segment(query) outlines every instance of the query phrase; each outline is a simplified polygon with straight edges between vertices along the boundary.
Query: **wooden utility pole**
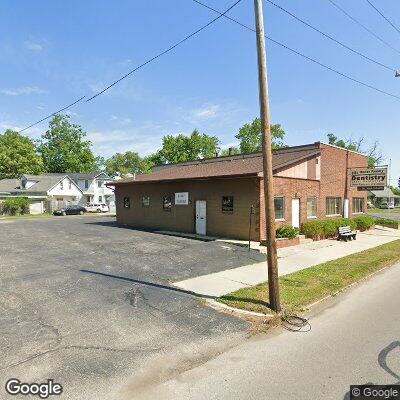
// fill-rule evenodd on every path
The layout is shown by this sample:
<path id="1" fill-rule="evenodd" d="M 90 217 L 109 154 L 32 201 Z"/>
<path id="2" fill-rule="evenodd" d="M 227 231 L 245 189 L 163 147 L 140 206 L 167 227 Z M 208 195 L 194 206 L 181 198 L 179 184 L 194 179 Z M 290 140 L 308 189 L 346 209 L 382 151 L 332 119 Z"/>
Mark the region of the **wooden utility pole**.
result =
<path id="1" fill-rule="evenodd" d="M 262 132 L 263 164 L 264 194 L 266 225 L 266 238 L 267 252 L 268 274 L 269 298 L 270 307 L 276 312 L 281 312 L 279 289 L 276 238 L 274 199 L 273 182 L 272 159 L 272 143 L 270 122 L 267 73 L 265 40 L 263 16 L 262 0 L 254 0 L 255 8 L 256 31 L 258 60 L 259 90 L 260 112 Z"/>

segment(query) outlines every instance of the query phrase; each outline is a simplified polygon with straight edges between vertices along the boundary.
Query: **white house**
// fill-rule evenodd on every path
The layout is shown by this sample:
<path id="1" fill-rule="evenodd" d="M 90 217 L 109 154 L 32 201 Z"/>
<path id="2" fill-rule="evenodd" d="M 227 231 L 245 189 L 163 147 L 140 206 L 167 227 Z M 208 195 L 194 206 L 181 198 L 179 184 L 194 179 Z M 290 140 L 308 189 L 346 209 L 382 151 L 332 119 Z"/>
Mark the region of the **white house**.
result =
<path id="1" fill-rule="evenodd" d="M 19 179 L 8 179 L 0 180 L 0 201 L 10 197 L 25 197 L 31 200 L 30 209 L 30 213 L 35 214 L 43 213 L 47 205 L 51 212 L 54 209 L 72 204 L 76 204 L 81 200 L 83 193 L 76 183 L 67 174 L 51 173 L 46 174 L 36 175 L 25 174 Z"/>
<path id="2" fill-rule="evenodd" d="M 82 204 L 87 203 L 103 203 L 109 205 L 111 208 L 115 206 L 115 198 L 113 189 L 106 186 L 106 183 L 114 180 L 103 172 L 93 172 L 91 173 L 73 173 L 69 174 L 69 175 L 81 190 L 83 194 L 81 201 Z"/>

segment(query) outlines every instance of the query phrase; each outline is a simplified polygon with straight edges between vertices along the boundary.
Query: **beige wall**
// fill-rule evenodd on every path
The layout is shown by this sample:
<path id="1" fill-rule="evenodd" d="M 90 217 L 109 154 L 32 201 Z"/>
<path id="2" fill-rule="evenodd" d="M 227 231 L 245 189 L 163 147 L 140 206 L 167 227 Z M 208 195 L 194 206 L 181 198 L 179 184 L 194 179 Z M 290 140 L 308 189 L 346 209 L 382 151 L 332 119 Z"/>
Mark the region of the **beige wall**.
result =
<path id="1" fill-rule="evenodd" d="M 258 205 L 259 197 L 258 178 L 232 178 L 224 179 L 195 180 L 184 182 L 178 182 L 138 183 L 116 186 L 117 212 L 117 222 L 140 228 L 177 231 L 195 233 L 195 200 L 207 200 L 207 235 L 243 239 L 248 239 L 250 205 L 256 206 L 256 212 L 252 219 L 252 240 L 259 240 L 259 226 Z M 222 196 L 234 196 L 234 210 L 232 214 L 221 212 Z M 175 192 L 189 192 L 189 205 L 174 205 L 174 196 Z M 173 200 L 172 211 L 163 211 L 162 202 L 163 196 L 171 196 Z M 150 196 L 150 207 L 142 207 L 142 196 Z M 123 208 L 123 197 L 130 197 L 130 209 Z"/>

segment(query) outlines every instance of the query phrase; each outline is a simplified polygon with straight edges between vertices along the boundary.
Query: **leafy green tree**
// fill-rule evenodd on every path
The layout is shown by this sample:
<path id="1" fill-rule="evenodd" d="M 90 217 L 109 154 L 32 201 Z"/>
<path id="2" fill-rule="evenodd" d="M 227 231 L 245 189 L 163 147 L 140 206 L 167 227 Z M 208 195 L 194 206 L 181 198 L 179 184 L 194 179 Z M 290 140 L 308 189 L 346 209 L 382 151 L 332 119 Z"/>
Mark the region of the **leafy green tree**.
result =
<path id="1" fill-rule="evenodd" d="M 218 154 L 220 141 L 217 137 L 199 133 L 197 130 L 194 130 L 190 136 L 180 134 L 176 136 L 168 135 L 163 137 L 163 147 L 156 153 L 148 158 L 150 161 L 157 165 L 162 164 L 176 163 L 195 160 L 201 158 L 211 158 Z"/>
<path id="2" fill-rule="evenodd" d="M 38 174 L 43 173 L 44 166 L 41 158 L 36 151 L 34 142 L 29 138 L 11 130 L 7 130 L 4 134 L 0 136 L 0 179 L 11 178 L 19 178 L 23 173 Z"/>
<path id="3" fill-rule="evenodd" d="M 221 155 L 222 156 L 236 155 L 241 153 L 240 149 L 237 147 L 232 147 L 222 150 Z"/>
<path id="4" fill-rule="evenodd" d="M 253 122 L 244 124 L 240 129 L 238 134 L 235 136 L 240 142 L 240 153 L 249 153 L 258 152 L 262 150 L 262 131 L 261 122 L 260 118 L 255 118 Z M 283 141 L 284 137 L 286 133 L 280 124 L 271 125 L 272 141 L 272 148 L 275 149 L 286 147 Z"/>
<path id="5" fill-rule="evenodd" d="M 368 158 L 368 166 L 373 167 L 379 164 L 383 161 L 383 156 L 381 151 L 379 147 L 379 142 L 377 141 L 373 142 L 371 146 L 366 149 L 364 147 L 365 138 L 363 136 L 358 139 L 340 139 L 332 133 L 327 134 L 329 144 L 333 145 L 353 151 L 356 151 L 360 153 L 365 154 Z"/>
<path id="6" fill-rule="evenodd" d="M 85 139 L 87 135 L 79 125 L 70 123 L 68 115 L 55 115 L 49 124 L 49 129 L 42 135 L 42 139 L 39 144 L 38 150 L 41 155 L 47 172 L 62 173 L 62 172 L 81 173 L 91 172 L 97 169 L 96 160 L 91 150 L 91 142 Z"/>
<path id="7" fill-rule="evenodd" d="M 107 160 L 105 161 L 106 171 L 109 175 L 114 176 L 119 175 L 123 177 L 129 174 L 133 174 L 146 173 L 150 171 L 152 166 L 148 159 L 140 157 L 136 152 L 128 151 L 124 153 L 117 153 Z"/>

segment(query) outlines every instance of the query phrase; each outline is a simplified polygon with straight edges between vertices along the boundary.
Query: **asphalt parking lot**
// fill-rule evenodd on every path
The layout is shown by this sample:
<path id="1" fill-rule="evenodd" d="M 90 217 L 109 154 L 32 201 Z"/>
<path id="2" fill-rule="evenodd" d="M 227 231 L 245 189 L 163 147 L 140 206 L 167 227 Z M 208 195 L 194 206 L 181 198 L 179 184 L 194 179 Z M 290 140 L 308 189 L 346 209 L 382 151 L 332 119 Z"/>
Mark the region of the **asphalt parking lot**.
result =
<path id="1" fill-rule="evenodd" d="M 13 377 L 25 382 L 44 382 L 51 378 L 63 385 L 63 399 L 134 399 L 135 391 L 152 380 L 159 380 L 206 359 L 238 342 L 248 330 L 248 325 L 243 321 L 215 311 L 204 305 L 200 299 L 171 286 L 171 282 L 260 261 L 264 256 L 233 245 L 215 242 L 204 242 L 140 231 L 117 226 L 113 217 L 95 216 L 69 216 L 44 219 L 20 219 L 0 221 L 0 360 L 1 399 L 16 399 L 4 392 L 5 381 Z"/>

